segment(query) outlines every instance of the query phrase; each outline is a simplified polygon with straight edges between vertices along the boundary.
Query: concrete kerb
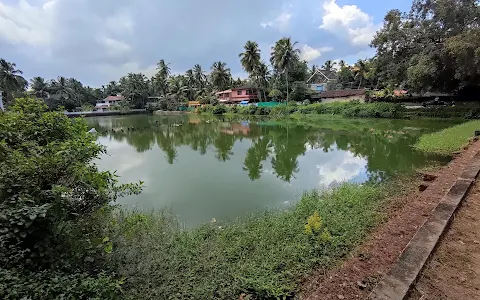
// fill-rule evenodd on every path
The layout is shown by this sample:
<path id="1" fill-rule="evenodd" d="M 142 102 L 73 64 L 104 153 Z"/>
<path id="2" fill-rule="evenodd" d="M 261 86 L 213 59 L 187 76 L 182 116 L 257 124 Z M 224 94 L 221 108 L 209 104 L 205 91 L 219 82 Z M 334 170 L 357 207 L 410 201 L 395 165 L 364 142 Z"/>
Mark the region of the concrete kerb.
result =
<path id="1" fill-rule="evenodd" d="M 405 299 L 416 280 L 447 228 L 454 214 L 467 194 L 480 172 L 480 152 L 477 152 L 473 159 L 472 163 L 464 171 L 435 208 L 430 216 L 422 226 L 418 230 L 404 250 L 395 264 L 376 286 L 367 298 L 370 300 L 401 300 Z"/>

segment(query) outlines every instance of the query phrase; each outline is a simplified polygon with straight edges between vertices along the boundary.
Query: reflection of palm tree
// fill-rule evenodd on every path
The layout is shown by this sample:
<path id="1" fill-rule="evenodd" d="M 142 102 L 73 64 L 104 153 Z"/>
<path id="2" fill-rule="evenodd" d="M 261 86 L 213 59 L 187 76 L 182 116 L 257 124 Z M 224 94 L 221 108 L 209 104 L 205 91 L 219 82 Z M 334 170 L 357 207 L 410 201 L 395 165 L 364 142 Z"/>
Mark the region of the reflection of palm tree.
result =
<path id="1" fill-rule="evenodd" d="M 268 136 L 264 136 L 258 140 L 254 141 L 253 145 L 248 149 L 245 159 L 243 169 L 244 171 L 248 171 L 249 177 L 252 181 L 260 178 L 262 169 L 263 167 L 262 162 L 269 156 L 270 152 L 269 146 L 270 140 Z"/>
<path id="2" fill-rule="evenodd" d="M 230 159 L 230 156 L 233 155 L 232 149 L 235 142 L 235 136 L 220 133 L 216 138 L 214 142 L 214 145 L 217 151 L 216 158 L 219 160 L 224 162 Z"/>
<path id="3" fill-rule="evenodd" d="M 164 132 L 163 128 L 159 130 L 159 131 L 156 135 L 157 144 L 165 153 L 167 161 L 169 164 L 173 164 L 174 161 L 178 154 L 175 147 L 173 137 L 176 135 L 171 135 L 170 132 L 169 128 L 167 126 L 167 130 Z"/>

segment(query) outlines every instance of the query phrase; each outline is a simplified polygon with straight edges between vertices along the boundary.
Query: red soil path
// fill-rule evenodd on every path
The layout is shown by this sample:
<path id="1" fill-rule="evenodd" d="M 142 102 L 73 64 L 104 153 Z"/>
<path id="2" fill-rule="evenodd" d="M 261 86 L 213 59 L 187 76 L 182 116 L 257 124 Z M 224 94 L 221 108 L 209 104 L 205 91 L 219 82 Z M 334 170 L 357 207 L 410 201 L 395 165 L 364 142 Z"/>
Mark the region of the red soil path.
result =
<path id="1" fill-rule="evenodd" d="M 480 142 L 476 142 L 447 165 L 431 173 L 437 176 L 437 180 L 427 183 L 428 187 L 424 192 L 415 191 L 403 196 L 393 199 L 387 213 L 388 217 L 387 221 L 376 228 L 367 241 L 355 250 L 352 254 L 340 267 L 326 271 L 320 270 L 306 279 L 301 288 L 300 298 L 311 300 L 365 299 L 383 273 L 390 269 L 417 230 L 425 221 L 441 199 L 463 171 L 464 167 L 470 164 L 474 156 L 480 149 Z"/>

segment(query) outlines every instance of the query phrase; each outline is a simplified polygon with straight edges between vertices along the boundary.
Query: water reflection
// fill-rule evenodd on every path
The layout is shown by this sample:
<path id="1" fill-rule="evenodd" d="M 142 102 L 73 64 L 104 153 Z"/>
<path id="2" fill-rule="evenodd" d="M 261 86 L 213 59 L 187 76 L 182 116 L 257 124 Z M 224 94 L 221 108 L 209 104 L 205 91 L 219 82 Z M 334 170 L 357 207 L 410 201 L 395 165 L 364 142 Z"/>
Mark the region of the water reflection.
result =
<path id="1" fill-rule="evenodd" d="M 205 156 L 209 148 L 213 150 L 218 161 L 226 162 L 235 154 L 233 150 L 235 143 L 247 140 L 252 143 L 246 152 L 242 168 L 248 175 L 251 180 L 258 180 L 263 175 L 264 161 L 270 161 L 274 175 L 289 183 L 299 171 L 299 158 L 314 150 L 322 150 L 324 159 L 322 165 L 316 165 L 320 176 L 324 178 L 327 186 L 340 181 L 349 180 L 354 173 L 360 172 L 358 166 L 367 163 L 364 171 L 368 173 L 367 177 L 379 180 L 396 173 L 423 164 L 428 157 L 412 150 L 411 146 L 420 133 L 428 128 L 414 128 L 405 130 L 386 129 L 372 127 L 352 132 L 325 128 L 320 130 L 317 126 L 301 125 L 266 122 L 233 122 L 218 118 L 202 120 L 199 116 L 185 116 L 156 118 L 149 116 L 131 116 L 127 117 L 89 119 L 91 125 L 95 127 L 103 137 L 109 137 L 120 142 L 125 142 L 134 147 L 137 153 L 149 151 L 156 145 L 164 152 L 166 161 L 170 164 L 174 164 L 178 157 L 177 147 L 187 146 Z M 338 160 L 326 154 L 336 150 L 337 159 L 340 152 L 343 159 L 340 166 Z"/>
<path id="2" fill-rule="evenodd" d="M 193 115 L 172 117 L 146 116 L 102 117 L 87 119 L 91 126 L 95 127 L 100 134 L 99 142 L 107 146 L 108 155 L 102 158 L 99 163 L 101 168 L 115 170 L 124 181 L 145 181 L 146 186 L 143 194 L 137 197 L 124 199 L 122 203 L 137 205 L 143 208 L 157 208 L 170 207 L 186 222 L 190 225 L 206 222 L 214 216 L 217 220 L 235 217 L 258 209 L 281 206 L 298 200 L 304 190 L 327 188 L 345 181 L 353 182 L 380 181 L 399 172 L 404 172 L 423 165 L 431 158 L 412 150 L 411 146 L 420 134 L 449 124 L 409 122 L 402 121 L 394 122 L 348 121 L 328 120 L 313 124 L 309 123 L 304 124 L 254 120 L 246 121 L 231 120 L 226 118 L 204 118 Z"/>

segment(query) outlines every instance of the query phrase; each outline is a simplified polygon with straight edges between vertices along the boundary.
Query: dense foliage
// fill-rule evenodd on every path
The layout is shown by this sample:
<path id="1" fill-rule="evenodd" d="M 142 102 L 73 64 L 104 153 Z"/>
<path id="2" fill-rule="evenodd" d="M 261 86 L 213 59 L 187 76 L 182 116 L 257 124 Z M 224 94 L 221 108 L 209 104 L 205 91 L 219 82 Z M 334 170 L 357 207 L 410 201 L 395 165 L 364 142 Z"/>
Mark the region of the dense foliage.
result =
<path id="1" fill-rule="evenodd" d="M 108 210 L 108 205 L 125 192 L 139 192 L 139 185 L 117 185 L 114 174 L 107 172 L 100 172 L 92 162 L 105 150 L 96 143 L 96 137 L 87 132 L 88 128 L 82 119 L 68 119 L 62 112 L 48 112 L 47 106 L 39 100 L 27 99 L 17 99 L 8 112 L 0 114 L 0 299 L 54 299 L 63 294 L 66 299 L 85 299 L 104 295 L 103 299 L 114 299 L 120 290 L 116 279 L 109 275 L 99 273 L 98 268 L 103 266 L 102 261 L 106 255 L 104 238 L 95 226 L 94 217 L 102 210 Z"/>
<path id="2" fill-rule="evenodd" d="M 382 84 L 407 88 L 418 91 L 425 91 L 430 90 L 452 92 L 470 85 L 478 86 L 480 82 L 480 8 L 477 0 L 414 0 L 409 13 L 403 13 L 398 10 L 392 10 L 386 15 L 383 28 L 379 31 L 371 43 L 378 50 L 374 61 L 378 65 L 377 74 Z"/>
<path id="3" fill-rule="evenodd" d="M 323 104 L 321 103 L 302 105 L 297 105 L 295 102 L 274 107 L 258 107 L 253 105 L 247 106 L 235 106 L 215 105 L 217 106 L 206 105 L 197 109 L 197 112 L 202 113 L 222 114 L 229 113 L 248 115 L 259 115 L 282 116 L 286 116 L 297 113 L 300 114 L 320 114 L 341 115 L 347 117 L 378 118 L 402 118 L 405 108 L 398 104 L 378 102 L 379 103 L 362 103 L 358 101 L 353 101 L 349 102 L 340 102 Z"/>

